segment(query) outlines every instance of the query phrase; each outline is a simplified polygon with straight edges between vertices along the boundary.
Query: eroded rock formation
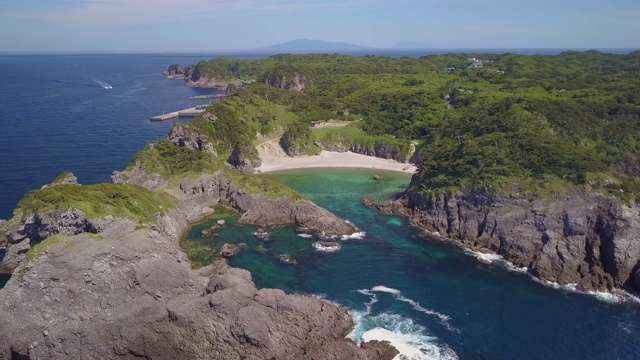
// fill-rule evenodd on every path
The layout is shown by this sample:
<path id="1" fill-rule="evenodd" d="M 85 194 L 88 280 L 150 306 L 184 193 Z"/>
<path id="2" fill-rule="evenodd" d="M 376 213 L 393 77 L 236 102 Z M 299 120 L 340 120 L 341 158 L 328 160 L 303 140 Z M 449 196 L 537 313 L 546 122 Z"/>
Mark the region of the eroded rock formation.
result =
<path id="1" fill-rule="evenodd" d="M 387 343 L 371 342 L 361 347 L 344 338 L 354 325 L 345 310 L 314 297 L 286 295 L 282 291 L 266 289 L 257 290 L 248 271 L 230 268 L 222 260 L 197 271 L 191 269 L 188 260 L 179 247 L 179 237 L 191 223 L 211 213 L 213 204 L 224 204 L 243 212 L 242 222 L 271 226 L 292 223 L 318 230 L 325 228 L 336 234 L 353 232 L 350 225 L 308 201 L 289 202 L 245 194 L 221 174 L 209 174 L 196 179 L 185 179 L 179 189 L 167 189 L 178 201 L 180 206 L 157 218 L 156 223 L 143 226 L 127 219 L 110 217 L 88 220 L 80 210 L 59 210 L 2 223 L 9 252 L 15 246 L 21 250 L 10 256 L 16 268 L 6 287 L 0 291 L 0 330 L 0 359 L 122 358 L 179 359 L 392 359 L 398 352 Z M 120 173 L 119 177 L 132 183 L 154 184 L 153 175 L 144 176 L 144 169 L 134 167 L 131 171 Z M 26 250 L 53 234 L 63 234 L 29 261 L 24 256 Z"/>
<path id="2" fill-rule="evenodd" d="M 500 255 L 517 266 L 527 268 L 530 273 L 542 279 L 563 284 L 575 284 L 582 290 L 609 290 L 626 286 L 633 286 L 640 282 L 638 270 L 640 263 L 640 208 L 623 206 L 618 200 L 598 194 L 585 191 L 579 191 L 567 196 L 550 199 L 530 199 L 518 196 L 492 196 L 486 191 L 469 191 L 435 198 L 413 194 L 395 202 L 385 204 L 379 208 L 385 212 L 408 215 L 412 223 L 431 232 L 439 233 L 442 237 L 467 248 L 488 250 Z"/>

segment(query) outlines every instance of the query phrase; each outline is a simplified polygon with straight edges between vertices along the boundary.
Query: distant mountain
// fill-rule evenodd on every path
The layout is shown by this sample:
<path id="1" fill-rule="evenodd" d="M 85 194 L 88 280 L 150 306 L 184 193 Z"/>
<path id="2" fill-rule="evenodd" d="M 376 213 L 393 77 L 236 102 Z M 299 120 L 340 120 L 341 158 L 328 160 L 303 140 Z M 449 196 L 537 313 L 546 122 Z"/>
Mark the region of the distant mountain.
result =
<path id="1" fill-rule="evenodd" d="M 432 46 L 426 44 L 415 42 L 404 42 L 395 45 L 391 47 L 391 49 L 402 50 L 417 50 L 430 49 L 431 47 Z"/>
<path id="2" fill-rule="evenodd" d="M 291 41 L 256 49 L 254 51 L 278 52 L 299 53 L 326 52 L 352 51 L 365 50 L 371 50 L 372 48 L 341 42 L 327 42 L 318 40 L 304 39 L 297 39 Z"/>

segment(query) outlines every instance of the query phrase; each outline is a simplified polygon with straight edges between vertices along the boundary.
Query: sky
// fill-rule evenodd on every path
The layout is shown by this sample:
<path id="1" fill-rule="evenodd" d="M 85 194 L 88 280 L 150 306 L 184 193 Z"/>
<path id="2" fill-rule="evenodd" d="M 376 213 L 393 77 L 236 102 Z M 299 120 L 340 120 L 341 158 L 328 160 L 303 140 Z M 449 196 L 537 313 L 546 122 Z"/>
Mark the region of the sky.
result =
<path id="1" fill-rule="evenodd" d="M 418 42 L 436 49 L 462 49 L 551 48 L 573 49 L 640 48 L 640 0 L 179 0 L 0 0 L 0 52 L 176 52 L 249 50 L 301 38 L 337 42 L 346 42 L 374 48 L 387 48 L 399 43 Z"/>

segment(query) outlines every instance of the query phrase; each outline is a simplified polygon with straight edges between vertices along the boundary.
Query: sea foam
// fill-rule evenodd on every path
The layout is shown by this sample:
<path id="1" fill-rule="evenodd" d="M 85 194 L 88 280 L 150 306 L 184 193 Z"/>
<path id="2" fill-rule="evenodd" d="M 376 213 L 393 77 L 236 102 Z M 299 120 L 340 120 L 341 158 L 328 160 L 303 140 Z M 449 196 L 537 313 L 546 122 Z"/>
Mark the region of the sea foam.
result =
<path id="1" fill-rule="evenodd" d="M 384 313 L 374 316 L 370 316 L 363 312 L 353 312 L 352 315 L 356 324 L 355 328 L 349 336 L 353 340 L 359 343 L 375 340 L 382 341 L 388 341 L 400 352 L 393 360 L 447 359 L 446 360 L 458 359 L 457 355 L 446 345 L 439 342 L 437 338 L 429 335 L 427 329 L 420 325 L 414 323 L 411 319 L 395 314 Z"/>
<path id="2" fill-rule="evenodd" d="M 495 263 L 496 264 L 502 266 L 508 270 L 513 272 L 522 273 L 528 273 L 528 267 L 519 267 L 510 262 L 505 259 L 500 255 L 496 254 L 484 253 L 465 249 L 464 252 L 468 255 L 472 256 L 483 262 L 491 264 Z"/>
<path id="3" fill-rule="evenodd" d="M 398 295 L 401 293 L 399 290 L 395 289 L 380 285 L 381 286 L 374 286 L 371 290 L 375 292 L 382 292 Z"/>
<path id="4" fill-rule="evenodd" d="M 336 252 L 340 250 L 341 249 L 341 245 L 337 242 L 335 246 L 327 247 L 322 245 L 322 242 L 315 242 L 314 244 L 313 242 L 313 247 L 317 250 L 315 251 L 331 253 L 332 252 Z"/>
<path id="5" fill-rule="evenodd" d="M 365 237 L 366 233 L 362 231 L 361 232 L 357 232 L 353 234 L 349 235 L 345 235 L 341 236 L 341 240 L 346 241 L 344 240 L 357 239 L 362 239 Z"/>
<path id="6" fill-rule="evenodd" d="M 369 290 L 370 289 L 364 289 L 358 290 L 359 293 L 370 296 L 372 300 L 367 304 L 367 310 L 370 314 L 370 308 L 377 300 L 376 292 L 387 293 L 393 295 L 394 298 L 400 301 L 410 304 L 413 308 L 415 310 L 424 314 L 436 317 L 450 332 L 460 332 L 459 330 L 449 324 L 450 317 L 434 310 L 425 308 L 415 301 L 402 295 L 401 291 L 393 288 L 387 287 L 382 285 L 378 285 Z"/>

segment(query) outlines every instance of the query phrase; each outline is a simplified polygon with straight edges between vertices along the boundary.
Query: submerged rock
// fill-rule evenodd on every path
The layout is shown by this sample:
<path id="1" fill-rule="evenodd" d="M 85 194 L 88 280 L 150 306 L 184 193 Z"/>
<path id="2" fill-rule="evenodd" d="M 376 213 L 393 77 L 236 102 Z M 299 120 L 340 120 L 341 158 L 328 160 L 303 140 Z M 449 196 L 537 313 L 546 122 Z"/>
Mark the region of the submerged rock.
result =
<path id="1" fill-rule="evenodd" d="M 337 249 L 339 248 L 339 244 L 336 242 L 324 241 L 326 242 L 319 242 L 319 246 L 326 249 Z"/>
<path id="2" fill-rule="evenodd" d="M 295 265 L 298 263 L 297 260 L 296 260 L 289 255 L 287 254 L 280 254 L 282 255 L 278 255 L 280 262 L 287 264 Z"/>
<path id="3" fill-rule="evenodd" d="M 374 201 L 375 200 L 373 200 L 369 198 L 364 198 L 362 202 L 364 206 L 368 207 L 372 207 L 376 205 Z"/>

